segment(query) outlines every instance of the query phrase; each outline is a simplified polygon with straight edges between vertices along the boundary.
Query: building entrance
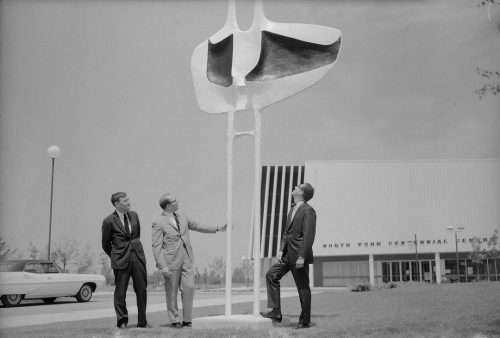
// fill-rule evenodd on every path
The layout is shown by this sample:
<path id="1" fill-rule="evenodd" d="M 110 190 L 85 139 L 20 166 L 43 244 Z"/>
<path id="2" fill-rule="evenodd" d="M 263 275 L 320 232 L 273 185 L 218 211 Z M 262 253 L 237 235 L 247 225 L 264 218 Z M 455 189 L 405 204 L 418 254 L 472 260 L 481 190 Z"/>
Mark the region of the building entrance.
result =
<path id="1" fill-rule="evenodd" d="M 427 282 L 431 283 L 436 281 L 435 268 L 435 261 L 431 260 L 420 260 L 414 261 L 382 261 L 382 279 L 384 283 L 393 282 L 401 282 L 399 281 L 407 282 L 411 281 L 422 282 Z"/>

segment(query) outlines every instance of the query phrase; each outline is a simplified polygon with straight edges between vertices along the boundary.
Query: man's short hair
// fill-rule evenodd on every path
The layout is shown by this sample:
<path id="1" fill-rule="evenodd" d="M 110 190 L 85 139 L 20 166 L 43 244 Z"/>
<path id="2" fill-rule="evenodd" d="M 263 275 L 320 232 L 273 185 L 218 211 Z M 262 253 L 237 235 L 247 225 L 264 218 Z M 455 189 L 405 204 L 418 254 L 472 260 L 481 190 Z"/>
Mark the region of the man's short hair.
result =
<path id="1" fill-rule="evenodd" d="M 170 193 L 166 193 L 162 195 L 159 200 L 159 204 L 162 210 L 164 210 L 165 209 L 167 205 L 172 203 L 172 197 L 173 197 Z"/>
<path id="2" fill-rule="evenodd" d="M 123 198 L 127 197 L 127 194 L 124 192 L 115 192 L 117 193 L 113 193 L 111 197 L 111 202 L 114 207 L 115 205 L 115 203 L 119 202 L 121 198 Z"/>
<path id="3" fill-rule="evenodd" d="M 306 203 L 308 201 L 313 198 L 314 193 L 314 189 L 312 185 L 309 183 L 305 183 L 303 184 L 302 185 L 303 197 Z"/>

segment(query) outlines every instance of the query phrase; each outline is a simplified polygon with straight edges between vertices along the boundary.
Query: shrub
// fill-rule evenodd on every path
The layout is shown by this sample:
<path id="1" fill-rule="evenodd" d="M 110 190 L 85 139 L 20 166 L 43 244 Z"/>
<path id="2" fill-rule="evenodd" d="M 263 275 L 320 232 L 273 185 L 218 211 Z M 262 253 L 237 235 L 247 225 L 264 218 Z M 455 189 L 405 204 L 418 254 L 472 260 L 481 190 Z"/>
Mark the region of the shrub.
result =
<path id="1" fill-rule="evenodd" d="M 368 284 L 360 284 L 354 287 L 353 287 L 351 291 L 354 292 L 360 292 L 369 291 L 371 290 L 371 286 Z"/>
<path id="2" fill-rule="evenodd" d="M 397 287 L 397 283 L 393 282 L 388 283 L 386 284 L 386 288 L 390 289 L 395 288 Z"/>

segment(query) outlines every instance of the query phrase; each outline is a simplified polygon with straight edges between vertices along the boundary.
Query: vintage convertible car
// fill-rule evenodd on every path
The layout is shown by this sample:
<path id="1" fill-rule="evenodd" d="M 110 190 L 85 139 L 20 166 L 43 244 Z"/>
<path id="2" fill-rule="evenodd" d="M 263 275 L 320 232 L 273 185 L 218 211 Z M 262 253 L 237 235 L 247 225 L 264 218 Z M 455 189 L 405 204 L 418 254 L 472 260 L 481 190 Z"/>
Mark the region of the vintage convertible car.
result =
<path id="1" fill-rule="evenodd" d="M 60 267 L 52 261 L 46 260 L 11 260 L 7 261 L 0 261 L 0 298 L 5 307 L 10 307 L 19 305 L 23 299 L 41 299 L 46 303 L 53 303 L 57 297 L 75 297 L 78 302 L 88 302 L 91 298 L 93 293 L 96 289 L 104 286 L 105 282 L 104 276 L 93 274 L 80 274 L 64 273 Z"/>

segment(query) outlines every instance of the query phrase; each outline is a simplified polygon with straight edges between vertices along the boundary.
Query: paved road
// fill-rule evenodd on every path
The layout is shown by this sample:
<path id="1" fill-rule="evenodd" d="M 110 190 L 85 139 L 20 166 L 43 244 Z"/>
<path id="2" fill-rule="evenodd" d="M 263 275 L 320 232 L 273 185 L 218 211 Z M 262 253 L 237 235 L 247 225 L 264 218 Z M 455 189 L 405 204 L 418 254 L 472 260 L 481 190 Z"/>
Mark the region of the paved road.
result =
<path id="1" fill-rule="evenodd" d="M 40 300 L 25 301 L 18 307 L 10 308 L 0 307 L 0 329 L 4 328 L 19 327 L 30 325 L 36 325 L 57 322 L 103 318 L 115 316 L 113 304 L 113 296 L 111 292 L 96 292 L 89 303 L 77 303 L 75 299 L 66 297 L 58 298 L 54 304 L 45 304 Z M 197 292 L 195 296 L 194 307 L 221 305 L 225 304 L 225 292 Z M 164 292 L 149 292 L 147 312 L 152 312 L 165 311 L 166 309 Z M 232 303 L 253 302 L 253 291 L 232 292 Z M 137 310 L 135 298 L 135 293 L 127 293 L 127 305 L 130 314 L 136 314 Z M 282 290 L 281 295 L 282 298 L 299 296 L 294 288 L 293 290 Z M 261 289 L 261 295 L 260 299 L 266 299 L 265 291 Z M 314 294 L 322 291 L 313 291 Z M 181 307 L 180 300 L 178 305 Z"/>

